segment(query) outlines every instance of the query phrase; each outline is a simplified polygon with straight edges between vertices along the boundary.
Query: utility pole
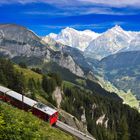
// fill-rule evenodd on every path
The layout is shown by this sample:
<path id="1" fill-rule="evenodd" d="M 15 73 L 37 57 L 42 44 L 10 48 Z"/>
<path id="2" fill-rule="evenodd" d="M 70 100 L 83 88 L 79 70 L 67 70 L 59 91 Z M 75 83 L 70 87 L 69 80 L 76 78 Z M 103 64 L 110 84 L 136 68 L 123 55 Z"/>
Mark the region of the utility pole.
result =
<path id="1" fill-rule="evenodd" d="M 21 92 L 22 90 L 21 95 L 22 93 L 22 109 L 24 109 L 24 92 L 22 88 Z"/>

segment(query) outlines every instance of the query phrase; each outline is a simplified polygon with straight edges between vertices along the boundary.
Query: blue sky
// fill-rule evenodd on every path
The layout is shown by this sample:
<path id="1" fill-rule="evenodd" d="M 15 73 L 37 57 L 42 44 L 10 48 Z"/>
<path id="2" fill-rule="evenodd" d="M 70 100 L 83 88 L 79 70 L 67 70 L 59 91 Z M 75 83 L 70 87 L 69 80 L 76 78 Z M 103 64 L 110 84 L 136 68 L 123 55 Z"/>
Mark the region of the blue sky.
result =
<path id="1" fill-rule="evenodd" d="M 126 30 L 140 31 L 140 0 L 0 0 L 0 23 L 13 23 L 25 26 L 37 33 L 38 35 L 42 36 L 46 35 L 51 32 L 58 33 L 62 29 L 68 26 L 79 30 L 90 29 L 96 32 L 103 32 L 112 27 L 116 25 L 119 25 Z"/>

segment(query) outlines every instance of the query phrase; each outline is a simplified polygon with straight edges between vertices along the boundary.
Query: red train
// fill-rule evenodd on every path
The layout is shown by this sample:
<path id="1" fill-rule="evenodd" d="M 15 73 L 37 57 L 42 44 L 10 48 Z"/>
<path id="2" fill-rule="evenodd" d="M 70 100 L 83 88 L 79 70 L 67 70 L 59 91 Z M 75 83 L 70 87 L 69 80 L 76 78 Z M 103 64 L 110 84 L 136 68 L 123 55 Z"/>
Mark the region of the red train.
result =
<path id="1" fill-rule="evenodd" d="M 2 100 L 11 104 L 14 106 L 15 106 L 26 111 L 30 111 L 36 116 L 46 121 L 50 121 L 48 122 L 52 125 L 55 125 L 56 121 L 57 123 L 58 117 L 58 111 L 47 106 L 46 105 L 31 99 L 16 92 L 2 86 L 0 86 L 0 100 Z"/>

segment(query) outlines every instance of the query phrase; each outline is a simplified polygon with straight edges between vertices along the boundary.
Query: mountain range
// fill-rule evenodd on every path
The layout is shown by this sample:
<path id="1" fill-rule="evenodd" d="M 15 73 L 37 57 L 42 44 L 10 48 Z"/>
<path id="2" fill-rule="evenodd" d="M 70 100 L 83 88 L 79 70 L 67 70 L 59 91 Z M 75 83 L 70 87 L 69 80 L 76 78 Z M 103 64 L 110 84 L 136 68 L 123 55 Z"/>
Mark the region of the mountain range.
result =
<path id="1" fill-rule="evenodd" d="M 77 30 L 71 28 L 67 28 L 63 29 L 60 33 L 56 34 L 54 34 L 52 33 L 42 39 L 45 41 L 48 37 L 53 39 L 65 45 L 67 45 L 78 49 L 84 52 L 84 56 L 100 60 L 103 58 L 116 53 L 120 52 L 133 51 L 140 50 L 140 32 L 136 32 L 128 31 L 123 30 L 120 26 L 116 25 L 116 26 L 110 29 L 103 33 L 96 33 L 90 30 L 81 31 L 77 31 Z"/>
<path id="2" fill-rule="evenodd" d="M 61 72 L 64 71 L 60 68 L 64 68 L 68 70 L 67 74 L 72 76 L 69 72 L 71 72 L 77 76 L 83 78 L 89 78 L 93 80 L 97 79 L 95 74 L 100 75 L 101 72 L 103 77 L 109 81 L 113 84 L 118 88 L 126 91 L 130 90 L 139 97 L 139 88 L 138 84 L 140 83 L 139 76 L 138 68 L 140 64 L 137 58 L 139 58 L 139 53 L 136 52 L 139 51 L 140 47 L 139 43 L 140 39 L 140 32 L 125 31 L 118 25 L 101 34 L 96 33 L 89 30 L 82 31 L 78 31 L 74 29 L 70 28 L 63 29 L 58 35 L 52 33 L 47 36 L 42 38 L 38 36 L 32 31 L 24 27 L 12 24 L 2 24 L 0 27 L 0 56 L 8 57 L 18 64 L 21 61 L 23 61 L 29 65 L 32 66 L 40 65 L 46 72 L 46 62 L 48 67 L 49 66 L 51 70 L 55 71 L 54 67 L 58 69 L 58 65 Z M 73 79 L 61 73 L 62 77 L 68 80 Z M 120 74 L 120 70 L 121 71 L 125 72 L 125 76 Z M 128 76 L 127 80 L 121 80 Z M 84 46 L 78 46 L 84 43 Z M 137 82 L 137 84 L 132 84 L 133 82 Z M 132 76 L 133 72 L 137 73 Z M 125 84 L 125 86 L 121 86 Z M 124 81 L 124 83 L 121 82 Z"/>
<path id="3" fill-rule="evenodd" d="M 85 74 L 81 67 L 78 65 L 78 57 L 76 55 L 75 57 L 75 61 L 74 59 L 70 54 L 70 50 L 71 48 L 66 46 L 64 50 L 60 51 L 55 51 L 52 49 L 51 48 L 51 42 L 45 43 L 47 42 L 45 42 L 33 32 L 23 27 L 17 25 L 11 24 L 6 24 L 4 25 L 0 25 L 0 55 L 3 56 L 9 57 L 11 59 L 18 60 L 22 58 L 23 58 L 33 63 L 31 64 L 34 65 L 38 62 L 38 61 L 42 63 L 51 61 L 55 62 L 59 65 L 65 68 L 70 70 L 70 71 L 78 76 L 83 77 L 84 77 Z M 53 40 L 52 42 L 59 48 L 62 46 L 61 44 L 57 43 Z M 83 65 L 84 67 L 88 67 L 88 63 L 84 62 L 87 64 Z M 83 55 L 82 58 L 79 58 L 84 60 L 84 59 Z M 67 55 L 66 53 L 67 50 Z M 36 60 L 37 58 L 37 62 Z"/>
<path id="4" fill-rule="evenodd" d="M 40 37 L 30 30 L 21 26 L 13 24 L 0 24 L 0 57 L 10 59 L 12 63 L 4 59 L 0 59 L 1 65 L 0 73 L 2 81 L 10 84 L 15 86 L 15 81 L 19 84 L 18 80 L 22 80 L 17 73 L 19 71 L 21 76 L 25 75 L 26 76 L 22 79 L 31 77 L 30 81 L 32 84 L 27 83 L 26 79 L 24 82 L 25 86 L 30 86 L 31 90 L 36 95 L 38 94 L 41 98 L 55 104 L 54 94 L 57 94 L 56 102 L 60 95 L 61 100 L 59 103 L 60 110 L 64 110 L 75 117 L 66 117 L 67 121 L 61 116 L 61 119 L 72 124 L 68 121 L 71 119 L 76 123 L 77 118 L 83 125 L 85 129 L 98 139 L 104 139 L 108 140 L 113 139 L 117 140 L 123 138 L 119 134 L 131 135 L 131 137 L 136 137 L 136 140 L 139 139 L 139 120 L 136 119 L 138 115 L 138 111 L 129 107 L 128 104 L 139 109 L 139 101 L 136 99 L 140 99 L 139 91 L 140 83 L 140 64 L 139 60 L 140 56 L 139 45 L 139 32 L 124 31 L 121 27 L 116 26 L 101 34 L 97 34 L 89 30 L 83 31 L 76 31 L 75 29 L 69 28 L 63 29 L 59 35 L 51 34 L 45 37 Z M 40 79 L 46 81 L 45 88 L 46 92 L 41 88 L 42 84 L 37 78 L 34 82 L 34 74 L 39 74 Z M 14 68 L 13 74 L 17 79 L 11 76 L 10 68 L 7 69 L 8 64 Z M 129 98 L 129 103 L 124 96 L 130 96 L 133 98 Z M 62 82 L 60 88 L 57 83 L 59 80 Z M 14 82 L 8 81 L 12 78 Z M 54 87 L 51 92 L 48 90 Z M 64 39 L 68 43 L 64 44 Z M 137 131 L 133 128 L 137 127 Z M 26 75 L 28 70 L 28 76 Z M 124 128 L 121 131 L 120 128 Z M 27 70 L 25 65 L 27 65 Z"/>
<path id="5" fill-rule="evenodd" d="M 119 89 L 123 90 L 126 92 L 130 91 L 137 96 L 138 99 L 140 99 L 140 93 L 139 95 L 140 85 L 140 51 L 132 51 L 128 52 L 122 52 L 112 55 L 109 56 L 105 58 L 98 62 L 97 66 L 98 72 L 101 71 L 103 72 L 102 75 L 105 79 L 109 81 Z"/>
<path id="6" fill-rule="evenodd" d="M 140 80 L 139 79 L 139 67 L 140 63 L 138 57 L 139 59 L 140 53 L 139 55 L 140 49 L 140 32 L 139 32 L 126 31 L 117 25 L 103 33 L 96 33 L 88 30 L 82 31 L 78 31 L 74 29 L 70 28 L 63 29 L 60 33 L 56 34 L 52 34 L 52 33 L 42 39 L 46 42 L 47 38 L 55 40 L 57 42 L 61 42 L 61 44 L 69 45 L 70 46 L 77 49 L 81 50 L 81 54 L 85 57 L 87 62 L 90 66 L 91 70 L 93 67 L 93 73 L 99 74 L 103 77 L 108 81 L 109 81 L 119 89 L 124 91 L 127 92 L 130 90 L 133 94 L 137 95 L 137 98 L 140 98 L 139 91 Z M 87 40 L 89 36 L 91 37 L 88 41 L 83 37 L 87 36 L 88 34 Z M 81 44 L 83 44 L 85 49 L 81 49 Z M 61 47 L 64 48 L 66 47 Z"/>
<path id="7" fill-rule="evenodd" d="M 96 33 L 90 30 L 79 31 L 72 28 L 67 27 L 67 28 L 64 29 L 58 34 L 51 33 L 45 37 L 43 37 L 43 40 L 46 41 L 49 36 L 51 38 L 58 42 L 63 44 L 69 46 L 76 48 L 82 51 L 84 51 L 88 46 L 91 41 L 97 38 L 100 34 L 98 33 Z"/>

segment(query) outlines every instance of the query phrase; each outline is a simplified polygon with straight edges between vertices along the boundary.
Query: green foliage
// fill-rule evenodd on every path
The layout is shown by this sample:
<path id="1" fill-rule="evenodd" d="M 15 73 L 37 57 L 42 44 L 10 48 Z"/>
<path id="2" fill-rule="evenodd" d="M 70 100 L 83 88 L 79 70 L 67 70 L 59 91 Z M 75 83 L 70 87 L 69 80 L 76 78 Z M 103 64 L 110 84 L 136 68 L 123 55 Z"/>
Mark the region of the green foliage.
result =
<path id="1" fill-rule="evenodd" d="M 128 126 L 127 121 L 125 116 L 121 116 L 123 117 L 120 119 L 120 122 L 118 128 L 118 140 L 129 140 Z"/>
<path id="2" fill-rule="evenodd" d="M 43 78 L 42 82 L 42 86 L 44 90 L 45 91 L 49 94 L 51 94 L 55 89 L 56 85 L 56 81 L 52 78 L 50 78 L 44 75 Z"/>
<path id="3" fill-rule="evenodd" d="M 57 86 L 61 87 L 62 83 L 62 81 L 61 76 L 57 73 L 48 73 L 48 77 L 49 76 L 54 79 L 55 79 Z"/>
<path id="4" fill-rule="evenodd" d="M 12 82 L 10 86 L 9 84 L 9 88 L 13 89 L 18 92 L 22 94 L 26 93 L 25 92 L 25 87 L 26 89 L 25 84 L 25 78 L 23 74 L 24 73 L 21 73 L 17 72 L 14 77 Z"/>
<path id="5" fill-rule="evenodd" d="M 57 86 L 56 81 L 54 78 L 46 76 L 47 75 L 43 75 L 42 86 L 43 90 L 48 93 L 48 99 L 47 97 L 48 101 L 49 101 L 54 105 L 56 106 L 57 105 L 55 100 L 53 100 L 52 95 L 52 94 L 56 87 Z"/>
<path id="6" fill-rule="evenodd" d="M 51 62 L 49 63 L 44 64 L 42 69 L 43 73 L 44 73 L 48 74 L 50 71 L 54 73 L 55 73 L 57 69 L 57 72 L 61 77 L 63 80 L 71 82 L 76 85 L 77 85 L 81 86 L 81 82 L 82 80 L 82 87 L 86 89 L 88 89 L 95 92 L 97 94 L 105 96 L 110 96 L 110 98 L 120 101 L 122 99 L 118 97 L 119 96 L 114 93 L 109 94 L 109 92 L 108 92 L 104 89 L 97 83 L 90 80 L 79 77 L 69 71 L 68 69 L 64 68 L 63 68 L 56 63 L 52 62 Z M 79 80 L 77 81 L 78 80 L 76 79 L 80 79 L 80 83 L 79 84 Z"/>
<path id="7" fill-rule="evenodd" d="M 84 110 L 85 110 L 85 114 L 87 122 L 87 127 L 89 132 L 95 136 L 97 140 L 133 140 L 140 139 L 140 132 L 139 134 L 140 128 L 140 114 L 135 110 L 130 108 L 126 105 L 123 105 L 121 102 L 110 99 L 108 97 L 100 96 L 94 92 L 89 92 L 81 88 L 74 86 L 65 86 L 63 87 L 64 93 L 63 100 L 61 104 L 61 107 L 68 112 L 72 114 L 80 120 Z M 106 128 L 104 123 L 101 125 L 97 125 L 96 122 L 99 117 L 103 115 L 105 113 L 105 117 L 104 122 L 108 119 L 107 127 L 108 128 Z"/>
<path id="8" fill-rule="evenodd" d="M 56 63 L 54 62 L 49 62 L 51 63 L 47 63 L 43 65 L 42 69 L 43 73 L 48 74 L 51 70 L 51 72 L 56 73 L 56 69 L 57 71 L 57 72 L 61 77 L 63 80 L 69 81 L 73 83 L 74 83 L 76 78 L 80 78 L 79 77 L 72 73 L 67 69 L 60 66 Z"/>
<path id="9" fill-rule="evenodd" d="M 30 78 L 28 82 L 28 87 L 31 92 L 31 97 L 32 99 L 36 99 L 35 94 L 37 86 L 37 85 L 34 79 L 32 78 Z"/>
<path id="10" fill-rule="evenodd" d="M 19 65 L 21 68 L 27 68 L 27 66 L 24 62 L 20 62 Z"/>
<path id="11" fill-rule="evenodd" d="M 79 85 L 84 86 L 86 86 L 86 81 L 81 79 L 76 79 L 76 81 Z"/>
<path id="12" fill-rule="evenodd" d="M 52 128 L 46 123 L 37 118 L 30 113 L 25 112 L 12 107 L 4 103 L 0 102 L 0 140 L 55 140 L 57 137 L 57 140 L 70 140 L 74 139 L 70 136 L 62 132 L 57 129 Z"/>
<path id="13" fill-rule="evenodd" d="M 0 75 L 1 79 L 0 77 L 0 84 L 1 82 L 4 86 L 5 85 L 7 84 L 7 80 L 2 69 L 0 69 Z"/>
<path id="14" fill-rule="evenodd" d="M 25 90 L 25 80 L 23 74 L 23 73 L 15 71 L 15 70 L 12 63 L 8 60 L 0 59 L 0 76 L 1 78 L 0 83 L 10 88 L 15 90 L 16 91 L 20 93 L 23 93 Z"/>
<path id="15" fill-rule="evenodd" d="M 124 52 L 113 55 L 112 55 L 108 57 L 102 61 L 100 62 L 98 66 L 99 66 L 102 72 L 102 76 L 106 77 L 109 81 L 119 89 L 125 90 L 126 92 L 131 89 L 132 93 L 137 96 L 138 99 L 140 99 L 139 89 L 140 81 L 140 52 L 138 51 L 131 51 L 129 52 Z"/>
<path id="16" fill-rule="evenodd" d="M 42 74 L 42 70 L 39 68 L 31 68 L 31 70 L 39 74 Z"/>
<path id="17" fill-rule="evenodd" d="M 64 92 L 63 99 L 61 103 L 62 108 L 76 117 L 81 121 L 81 116 L 85 109 L 85 114 L 87 122 L 87 128 L 89 132 L 95 136 L 97 140 L 136 140 L 140 139 L 140 114 L 136 110 L 132 109 L 126 105 L 122 105 L 122 101 L 116 94 L 110 93 L 105 90 L 98 84 L 92 81 L 88 80 L 84 80 L 81 78 L 77 87 L 76 83 L 76 79 L 80 78 L 72 74 L 67 76 L 65 74 L 70 72 L 63 70 L 65 76 L 72 79 L 73 83 L 67 82 L 63 82 L 63 88 L 62 88 Z M 43 76 L 39 74 L 28 69 L 21 68 L 17 66 L 13 66 L 13 64 L 8 60 L 0 59 L 0 83 L 8 87 L 21 93 L 25 91 L 28 91 L 30 97 L 34 99 L 39 97 L 41 95 L 45 99 L 46 99 L 56 106 L 56 102 L 52 98 L 52 94 L 56 87 L 57 86 L 62 86 L 62 80 L 59 75 L 60 74 L 48 73 L 48 72 Z M 0 132 L 6 132 L 4 126 L 6 122 L 3 111 L 1 112 L 0 119 Z M 104 125 L 97 125 L 96 122 L 101 115 L 105 114 L 105 120 L 108 120 L 107 127 L 106 129 Z M 81 81 L 82 80 L 82 87 L 80 87 Z M 12 133 L 7 130 L 7 133 Z M 83 84 L 84 81 L 87 84 Z M 32 129 L 28 130 L 32 132 Z M 85 88 L 88 89 L 89 90 L 85 90 Z M 16 128 L 14 128 L 17 132 Z M 25 134 L 27 133 L 25 130 Z M 30 136 L 31 134 L 27 134 Z"/>
<path id="18" fill-rule="evenodd" d="M 31 57 L 21 56 L 17 56 L 15 57 L 11 60 L 17 64 L 21 63 L 21 62 L 26 64 L 28 66 L 37 66 L 35 65 L 39 66 L 43 64 L 43 59 L 42 58 L 34 57 L 35 56 Z"/>

